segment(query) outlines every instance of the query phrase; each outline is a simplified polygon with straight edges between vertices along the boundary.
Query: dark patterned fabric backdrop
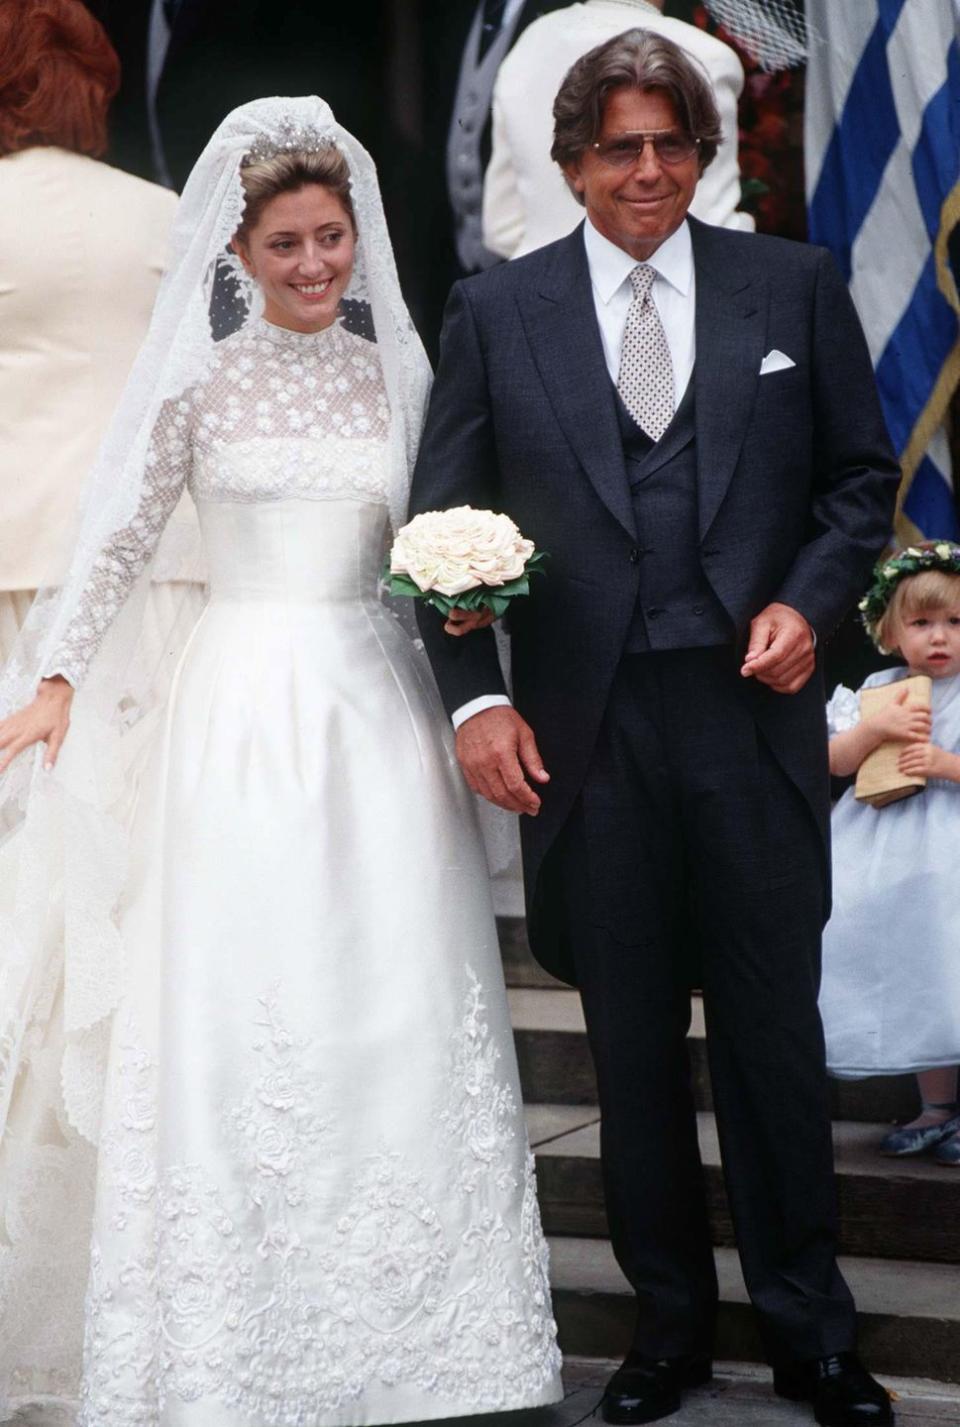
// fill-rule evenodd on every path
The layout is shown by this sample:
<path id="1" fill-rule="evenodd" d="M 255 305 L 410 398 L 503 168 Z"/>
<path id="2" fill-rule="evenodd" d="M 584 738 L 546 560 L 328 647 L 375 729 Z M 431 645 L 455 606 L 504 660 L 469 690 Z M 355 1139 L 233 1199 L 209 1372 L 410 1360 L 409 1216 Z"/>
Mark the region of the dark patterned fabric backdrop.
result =
<path id="1" fill-rule="evenodd" d="M 803 146 L 804 70 L 798 69 L 766 74 L 747 51 L 709 15 L 705 5 L 693 6 L 692 22 L 723 40 L 738 53 L 747 76 L 740 104 L 740 160 L 744 195 L 743 208 L 755 215 L 758 231 L 803 240 L 807 237 L 804 185 Z"/>

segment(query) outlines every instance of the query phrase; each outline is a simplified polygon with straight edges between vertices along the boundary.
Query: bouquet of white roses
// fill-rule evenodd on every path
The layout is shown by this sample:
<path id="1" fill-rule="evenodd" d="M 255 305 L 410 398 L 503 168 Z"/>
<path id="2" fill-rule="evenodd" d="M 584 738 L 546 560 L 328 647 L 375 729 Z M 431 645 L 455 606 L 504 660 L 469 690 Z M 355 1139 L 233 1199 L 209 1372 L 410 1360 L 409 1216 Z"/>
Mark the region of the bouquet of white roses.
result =
<path id="1" fill-rule="evenodd" d="M 452 609 L 475 611 L 488 609 L 498 618 L 505 612 L 512 598 L 529 593 L 529 575 L 540 570 L 546 555 L 535 550 L 533 542 L 523 538 L 515 523 L 507 516 L 466 506 L 441 511 L 423 512 L 398 531 L 385 571 L 389 594 L 419 597 L 448 617 Z"/>

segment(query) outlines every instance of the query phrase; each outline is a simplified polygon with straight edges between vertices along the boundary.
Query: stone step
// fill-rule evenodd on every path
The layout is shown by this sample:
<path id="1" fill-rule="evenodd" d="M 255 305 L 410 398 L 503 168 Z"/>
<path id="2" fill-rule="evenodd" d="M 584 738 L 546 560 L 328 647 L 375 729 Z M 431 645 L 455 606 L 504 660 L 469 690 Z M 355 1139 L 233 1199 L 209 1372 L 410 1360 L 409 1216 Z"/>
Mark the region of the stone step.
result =
<path id="1" fill-rule="evenodd" d="M 538 964 L 530 952 L 526 934 L 526 923 L 523 917 L 497 916 L 497 925 L 505 979 L 507 986 L 563 988 L 565 984 L 553 977 Z"/>
<path id="2" fill-rule="evenodd" d="M 840 1252 L 868 1258 L 913 1259 L 944 1264 L 960 1264 L 960 1173 L 925 1159 L 889 1160 L 875 1151 L 884 1127 L 866 1123 L 840 1121 L 833 1125 L 841 1224 Z M 605 1237 L 608 1233 L 599 1161 L 599 1119 L 589 1106 L 527 1105 L 528 1132 L 536 1157 L 541 1216 L 548 1234 Z M 734 1239 L 722 1174 L 715 1122 L 711 1114 L 699 1114 L 698 1127 L 714 1240 L 720 1246 L 732 1246 Z M 957 1302 L 960 1311 L 960 1283 L 957 1279 Z"/>
<path id="3" fill-rule="evenodd" d="M 597 1104 L 596 1081 L 584 1027 L 582 1010 L 578 993 L 555 983 L 555 988 L 525 986 L 510 988 L 509 996 L 524 1098 L 531 1103 Z M 852 1081 L 831 1080 L 831 1106 L 834 1119 L 884 1124 L 911 1119 L 918 1111 L 918 1095 L 912 1075 Z M 692 1002 L 692 1021 L 690 1035 L 691 1068 L 697 1109 L 708 1111 L 713 1108 L 707 1061 L 702 1001 L 695 996 Z"/>
<path id="4" fill-rule="evenodd" d="M 861 1354 L 874 1372 L 951 1383 L 960 1382 L 960 1299 L 956 1270 L 951 1266 L 845 1256 L 840 1263 L 858 1304 Z M 634 1323 L 634 1299 L 606 1240 L 567 1237 L 550 1240 L 554 1309 L 565 1354 L 619 1359 L 629 1349 Z M 717 1357 L 738 1362 L 762 1362 L 763 1354 L 753 1312 L 749 1304 L 735 1251 L 720 1247 L 716 1252 L 720 1297 Z M 936 1421 L 960 1421 L 960 1411 L 936 1415 Z M 762 1421 L 779 1421 L 770 1398 L 770 1417 Z"/>
<path id="5" fill-rule="evenodd" d="M 789 1402 L 774 1395 L 768 1366 L 755 1363 L 716 1360 L 711 1383 L 685 1393 L 681 1410 L 669 1418 L 669 1427 L 814 1427 L 809 1405 Z M 579 1357 L 567 1354 L 563 1362 L 564 1399 L 548 1407 L 469 1417 L 469 1427 L 584 1427 L 600 1427 L 598 1408 L 603 1392 L 619 1361 Z M 895 1398 L 897 1427 L 956 1427 L 960 1420 L 960 1386 L 946 1382 L 909 1378 L 883 1373 L 883 1384 Z M 66 1418 L 44 1419 L 34 1427 L 70 1427 Z M 428 1427 L 422 1421 L 406 1427 Z M 442 1419 L 450 1427 L 454 1427 L 454 1419 Z"/>
<path id="6" fill-rule="evenodd" d="M 526 1102 L 595 1106 L 597 1102 L 596 1078 L 585 1031 L 581 1001 L 576 990 L 509 987 L 508 996 L 522 1088 Z"/>

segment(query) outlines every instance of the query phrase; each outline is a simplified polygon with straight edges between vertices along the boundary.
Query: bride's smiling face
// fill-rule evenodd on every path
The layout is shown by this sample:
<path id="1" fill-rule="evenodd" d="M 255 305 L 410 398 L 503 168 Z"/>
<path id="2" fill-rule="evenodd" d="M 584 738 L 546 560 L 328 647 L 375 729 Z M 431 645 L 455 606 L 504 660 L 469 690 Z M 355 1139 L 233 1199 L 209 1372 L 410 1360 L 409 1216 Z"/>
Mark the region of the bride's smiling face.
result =
<path id="1" fill-rule="evenodd" d="M 319 331 L 335 322 L 339 305 L 352 275 L 356 240 L 353 222 L 336 193 L 319 184 L 310 184 L 292 192 L 281 193 L 266 203 L 255 226 L 242 239 L 234 239 L 234 247 L 244 265 L 264 294 L 266 320 L 276 325 L 303 332 Z"/>

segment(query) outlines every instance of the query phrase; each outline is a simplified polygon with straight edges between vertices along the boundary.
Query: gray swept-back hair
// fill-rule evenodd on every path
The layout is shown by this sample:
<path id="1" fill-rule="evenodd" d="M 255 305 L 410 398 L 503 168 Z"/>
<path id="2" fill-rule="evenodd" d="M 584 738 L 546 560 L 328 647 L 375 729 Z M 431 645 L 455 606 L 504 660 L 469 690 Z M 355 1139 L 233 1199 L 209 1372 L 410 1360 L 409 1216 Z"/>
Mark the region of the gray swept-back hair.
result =
<path id="1" fill-rule="evenodd" d="M 553 105 L 554 135 L 551 156 L 562 168 L 574 161 L 595 141 L 601 131 L 605 101 L 612 90 L 626 86 L 642 90 L 662 90 L 673 100 L 682 128 L 699 142 L 700 173 L 704 171 L 716 154 L 721 137 L 721 123 L 711 83 L 702 67 L 674 42 L 653 32 L 634 27 L 595 47 L 578 59 L 566 74 Z"/>

